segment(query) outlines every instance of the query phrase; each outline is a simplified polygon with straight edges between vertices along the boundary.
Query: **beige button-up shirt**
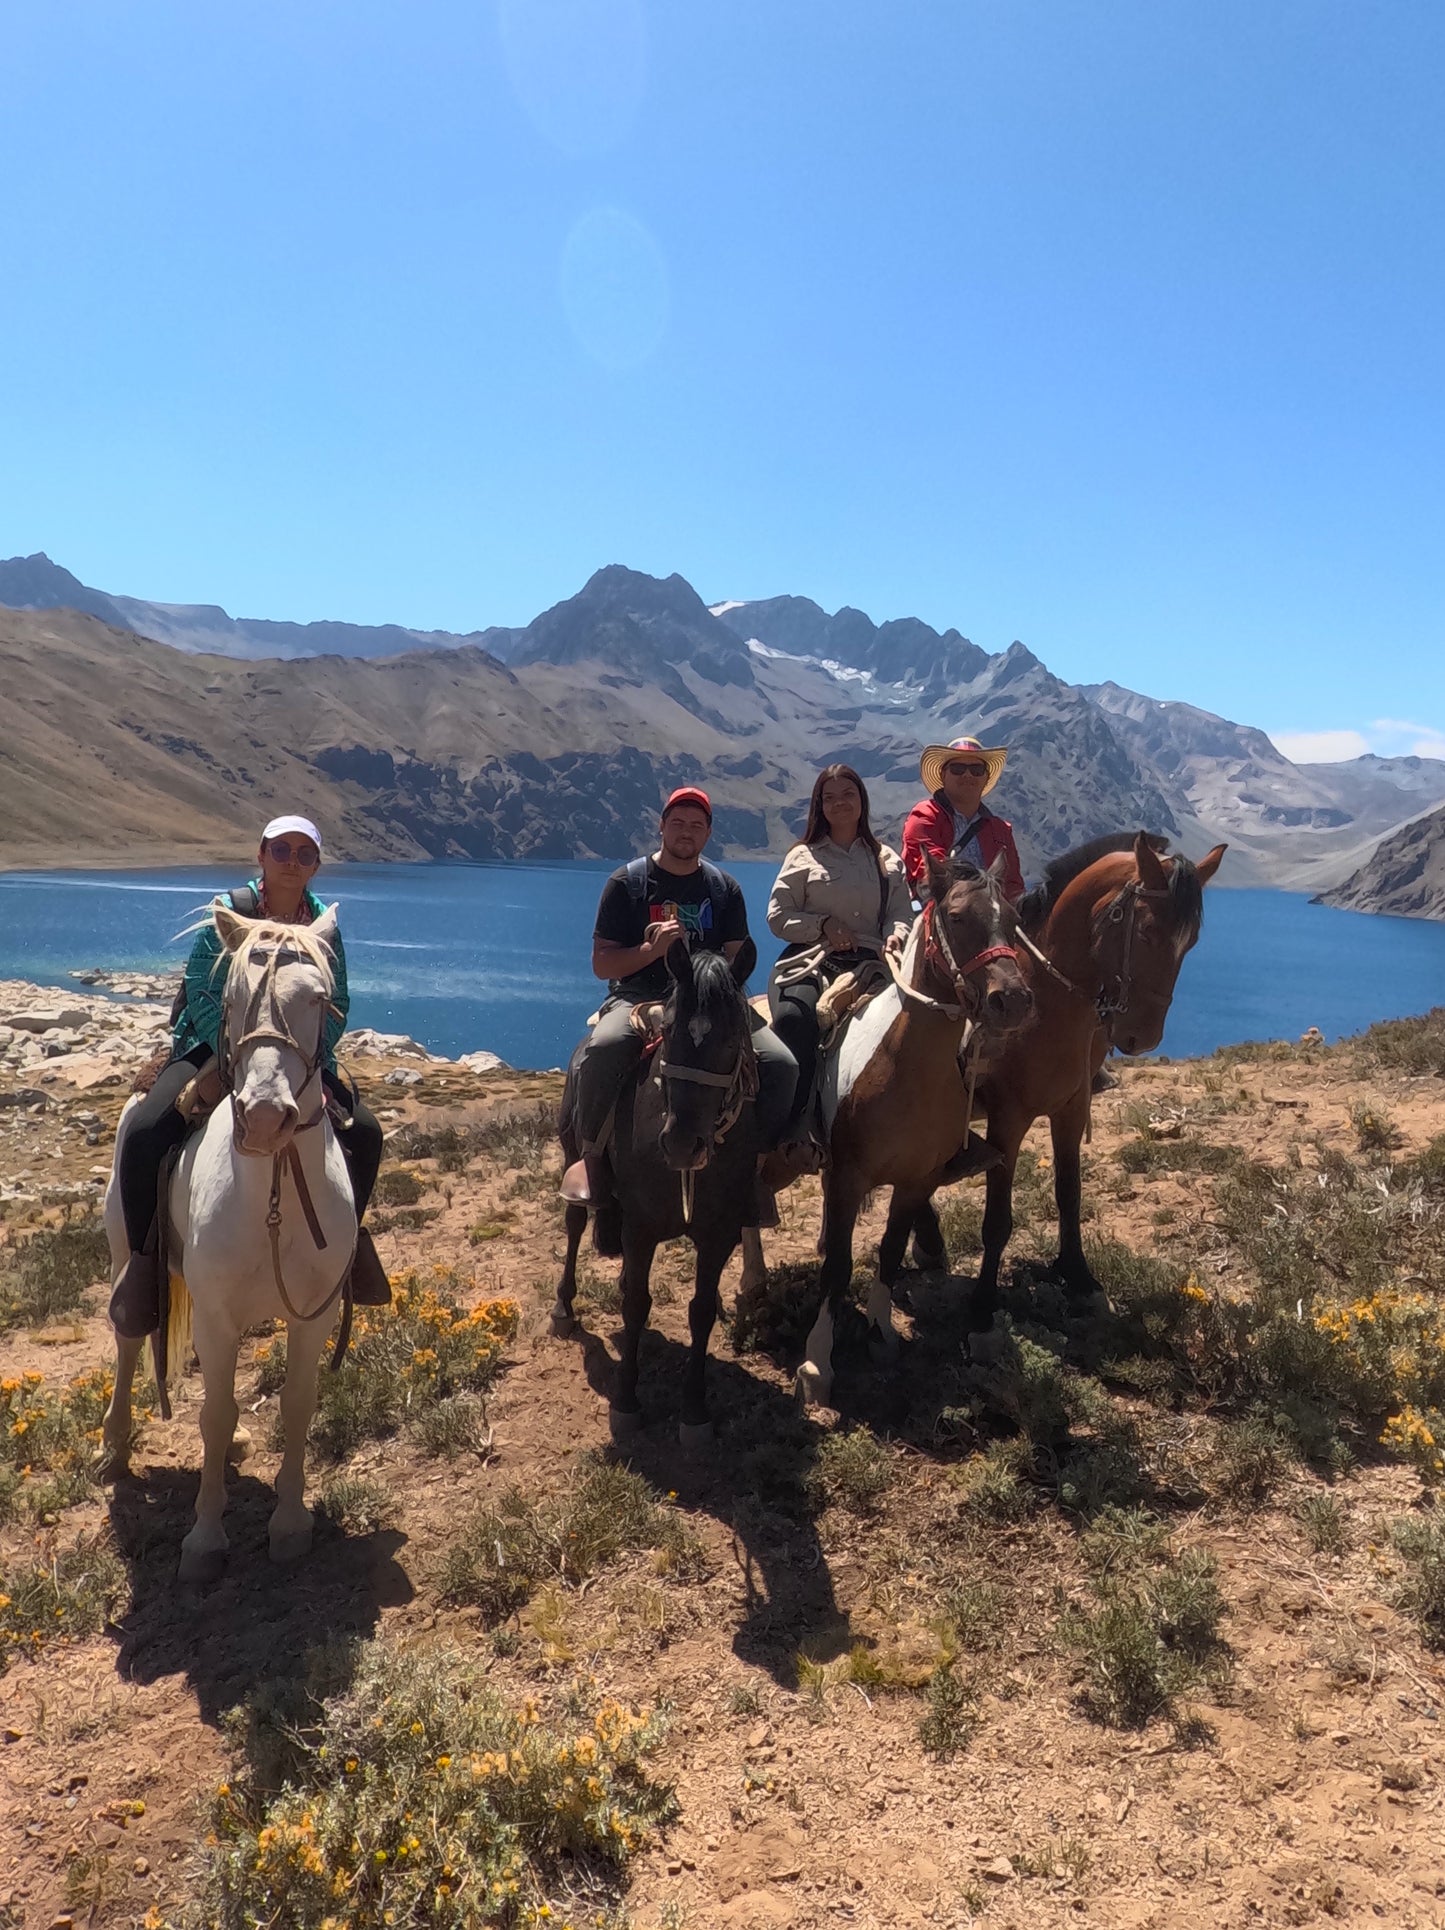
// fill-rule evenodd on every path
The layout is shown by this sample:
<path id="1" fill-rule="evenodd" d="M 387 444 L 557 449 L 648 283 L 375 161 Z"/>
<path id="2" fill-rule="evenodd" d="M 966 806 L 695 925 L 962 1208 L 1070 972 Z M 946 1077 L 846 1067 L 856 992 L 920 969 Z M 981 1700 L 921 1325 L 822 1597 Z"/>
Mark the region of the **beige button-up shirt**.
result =
<path id="1" fill-rule="evenodd" d="M 808 946 L 821 942 L 823 918 L 838 920 L 852 929 L 860 948 L 879 952 L 895 932 L 906 937 L 915 916 L 901 860 L 891 848 L 883 844 L 878 858 L 860 838 L 845 850 L 826 838 L 815 845 L 798 844 L 786 855 L 769 899 L 767 922 L 771 931 L 786 942 Z M 888 879 L 881 932 L 879 928 L 880 860 Z"/>

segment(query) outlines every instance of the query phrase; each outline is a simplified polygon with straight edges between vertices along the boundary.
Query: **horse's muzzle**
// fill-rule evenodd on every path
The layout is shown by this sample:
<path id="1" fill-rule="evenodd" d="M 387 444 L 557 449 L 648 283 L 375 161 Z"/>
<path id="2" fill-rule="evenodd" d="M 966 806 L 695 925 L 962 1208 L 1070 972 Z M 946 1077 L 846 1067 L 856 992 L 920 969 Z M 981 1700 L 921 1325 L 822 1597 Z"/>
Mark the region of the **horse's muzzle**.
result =
<path id="1" fill-rule="evenodd" d="M 709 1145 L 707 1139 L 672 1125 L 665 1127 L 660 1137 L 660 1146 L 665 1162 L 672 1170 L 684 1172 L 699 1170 L 708 1163 Z"/>
<path id="2" fill-rule="evenodd" d="M 280 1105 L 265 1101 L 246 1104 L 238 1094 L 233 1100 L 236 1145 L 239 1151 L 250 1156 L 271 1157 L 282 1151 L 290 1141 L 299 1122 L 299 1109 L 293 1102 Z"/>
<path id="3" fill-rule="evenodd" d="M 1002 1033 L 1015 1030 L 1031 1018 L 1034 1008 L 1033 994 L 1023 979 L 1015 974 L 1012 978 L 989 984 L 982 1001 L 982 1017 L 991 1030 Z"/>

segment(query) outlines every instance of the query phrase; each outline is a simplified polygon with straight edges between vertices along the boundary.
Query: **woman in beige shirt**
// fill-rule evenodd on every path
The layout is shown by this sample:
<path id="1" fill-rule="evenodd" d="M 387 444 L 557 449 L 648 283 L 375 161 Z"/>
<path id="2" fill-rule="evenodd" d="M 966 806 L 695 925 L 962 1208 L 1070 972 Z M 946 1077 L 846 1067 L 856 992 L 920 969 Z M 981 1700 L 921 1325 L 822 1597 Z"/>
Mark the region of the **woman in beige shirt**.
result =
<path id="1" fill-rule="evenodd" d="M 814 784 L 803 841 L 787 853 L 769 899 L 767 922 L 773 933 L 787 942 L 770 986 L 774 1030 L 797 1059 L 799 1073 L 792 1115 L 782 1135 L 784 1145 L 805 1139 L 812 1105 L 817 1052 L 817 1001 L 824 986 L 841 971 L 888 952 L 901 953 L 915 914 L 900 857 L 871 831 L 866 786 L 853 768 L 837 763 L 822 770 Z"/>

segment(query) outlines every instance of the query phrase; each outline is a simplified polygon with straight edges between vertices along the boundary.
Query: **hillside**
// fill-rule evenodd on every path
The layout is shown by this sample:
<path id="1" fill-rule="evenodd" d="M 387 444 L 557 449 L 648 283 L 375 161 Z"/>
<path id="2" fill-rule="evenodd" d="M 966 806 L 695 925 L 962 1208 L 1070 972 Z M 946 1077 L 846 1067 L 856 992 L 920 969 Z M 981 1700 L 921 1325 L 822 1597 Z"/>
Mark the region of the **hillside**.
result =
<path id="1" fill-rule="evenodd" d="M 613 564 L 525 627 L 437 637 L 402 627 L 235 620 L 216 606 L 170 606 L 93 590 L 42 555 L 0 562 L 0 658 L 10 707 L 0 753 L 0 863 L 139 862 L 243 854 L 268 811 L 302 803 L 324 821 L 337 857 L 477 860 L 626 854 L 650 838 L 658 800 L 679 781 L 704 782 L 715 796 L 717 848 L 729 855 L 780 853 L 796 835 L 818 764 L 849 760 L 870 783 L 877 825 L 892 841 L 916 796 L 919 746 L 969 732 L 1011 745 L 1012 757 L 996 804 L 1015 824 L 1026 868 L 1099 831 L 1142 825 L 1167 832 L 1187 851 L 1229 841 L 1231 882 L 1330 887 L 1357 867 L 1378 838 L 1445 798 L 1445 764 L 1425 759 L 1358 759 L 1353 765 L 1295 767 L 1259 732 L 1187 705 L 1158 701 L 1111 684 L 1071 687 L 1019 641 L 996 655 L 912 618 L 878 624 L 856 609 L 828 614 L 803 597 L 707 605 L 680 575 L 659 579 Z"/>
<path id="2" fill-rule="evenodd" d="M 1384 838 L 1369 861 L 1337 887 L 1320 894 L 1316 901 L 1344 909 L 1430 919 L 1445 919 L 1445 809 L 1438 809 Z"/>
<path id="3" fill-rule="evenodd" d="M 497 858 L 624 854 L 650 836 L 659 797 L 680 781 L 705 781 L 715 796 L 717 841 L 724 852 L 779 852 L 796 836 L 817 762 L 848 757 L 871 782 L 878 822 L 892 837 L 916 795 L 918 746 L 966 727 L 972 712 L 1015 735 L 1008 804 L 1031 865 L 1105 824 L 1174 826 L 1168 801 L 1123 752 L 1102 716 L 1019 647 L 982 663 L 971 691 L 931 708 L 908 689 L 870 690 L 810 662 L 742 644 L 683 584 L 609 569 L 513 639 L 510 665 L 472 646 L 371 660 L 331 656 L 258 663 L 178 651 L 70 612 L 0 613 L 0 674 L 15 697 L 0 754 L 0 861 L 16 864 L 195 856 L 244 851 L 267 810 L 291 803 L 322 818 L 337 857 Z"/>
<path id="4" fill-rule="evenodd" d="M 1003 1322 L 971 1358 L 963 1313 L 977 1260 L 981 1186 L 948 1189 L 949 1274 L 903 1273 L 910 1299 L 892 1369 L 840 1335 L 836 1409 L 798 1410 L 790 1388 L 817 1276 L 818 1182 L 784 1194 L 765 1292 L 745 1295 L 731 1261 L 706 1374 L 717 1444 L 684 1452 L 677 1437 L 691 1273 L 682 1244 L 659 1251 L 641 1375 L 644 1427 L 615 1450 L 607 1411 L 620 1334 L 617 1264 L 584 1257 L 575 1336 L 549 1331 L 560 1244 L 554 1079 L 360 1050 L 354 1062 L 390 1133 L 371 1223 L 402 1297 L 390 1314 L 363 1312 L 343 1371 L 324 1374 L 306 1467 L 316 1547 L 291 1569 L 267 1561 L 283 1339 L 263 1328 L 243 1339 L 236 1385 L 244 1433 L 229 1480 L 225 1569 L 204 1587 L 177 1589 L 176 1560 L 195 1505 L 201 1382 L 186 1377 L 171 1422 L 140 1413 L 129 1478 L 100 1489 L 86 1473 L 111 1353 L 94 1205 L 134 1055 L 104 1053 L 165 1011 L 92 1001 L 101 1039 L 50 1059 L 22 1032 L 0 1068 L 0 1320 L 6 1357 L 0 1486 L 0 1920 L 21 1930 L 210 1930 L 216 1923 L 324 1923 L 359 1839 L 372 1881 L 347 1921 L 369 1925 L 487 1864 L 455 1855 L 449 1821 L 494 1764 L 480 1718 L 506 1710 L 519 1754 L 501 1755 L 530 1923 L 644 1930 L 858 1930 L 1364 1926 L 1433 1930 L 1441 1923 L 1445 1542 L 1425 1443 L 1442 1392 L 1440 1024 L 1400 1023 L 1339 1047 L 1236 1048 L 1205 1062 L 1121 1065 L 1121 1090 L 1098 1101 L 1083 1177 L 1090 1253 L 1110 1302 L 1072 1310 L 1045 1276 L 1054 1236 L 1046 1129 L 1023 1152 Z M 634 1829 L 595 1858 L 563 1742 Z M 882 1199 L 862 1218 L 857 1255 L 867 1265 L 883 1225 Z M 221 1870 L 244 1892 L 213 1908 Z M 617 1735 L 643 1746 L 618 1770 Z"/>

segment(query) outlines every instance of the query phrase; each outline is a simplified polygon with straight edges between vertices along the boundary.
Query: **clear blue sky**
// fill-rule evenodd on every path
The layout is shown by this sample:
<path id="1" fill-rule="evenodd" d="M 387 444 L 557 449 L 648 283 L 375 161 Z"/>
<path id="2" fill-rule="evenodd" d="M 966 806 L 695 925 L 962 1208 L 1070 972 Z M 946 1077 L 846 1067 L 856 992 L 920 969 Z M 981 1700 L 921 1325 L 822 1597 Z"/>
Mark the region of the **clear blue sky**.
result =
<path id="1" fill-rule="evenodd" d="M 709 600 L 789 592 L 959 627 L 990 650 L 1021 637 L 1060 673 L 1185 698 L 1283 733 L 1351 730 L 1393 748 L 1445 731 L 1445 116 L 1442 0 L 818 0 L 256 0 L 228 9 L 182 0 L 7 0 L 0 201 L 0 555 L 42 548 L 99 587 L 259 616 L 401 621 L 459 629 L 528 619 L 610 560 L 687 576 Z"/>

